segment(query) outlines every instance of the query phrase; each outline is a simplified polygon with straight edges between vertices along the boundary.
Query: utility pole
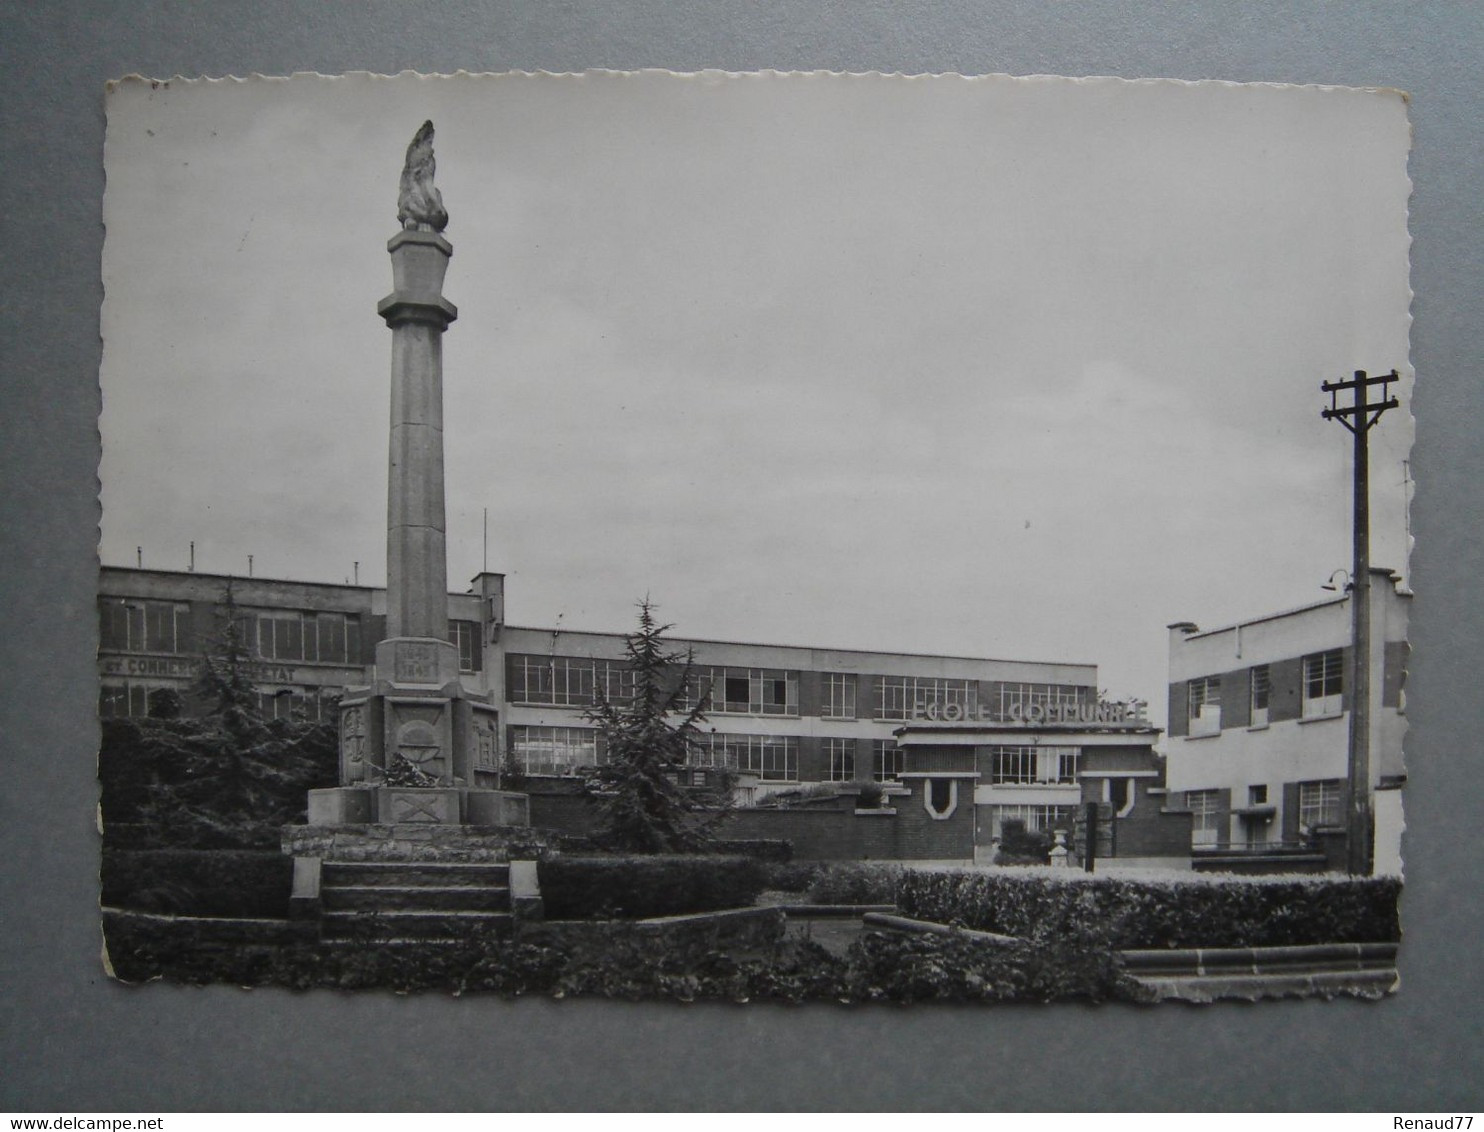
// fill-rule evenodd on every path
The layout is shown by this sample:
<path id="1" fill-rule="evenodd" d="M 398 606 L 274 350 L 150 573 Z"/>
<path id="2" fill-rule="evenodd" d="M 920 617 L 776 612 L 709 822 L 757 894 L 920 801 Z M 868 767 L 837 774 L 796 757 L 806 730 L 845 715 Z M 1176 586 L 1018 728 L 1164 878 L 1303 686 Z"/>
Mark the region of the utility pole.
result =
<path id="1" fill-rule="evenodd" d="M 1400 380 L 1395 368 L 1388 374 L 1369 378 L 1364 370 L 1356 370 L 1352 380 L 1321 383 L 1321 390 L 1330 394 L 1332 407 L 1321 412 L 1323 420 L 1337 420 L 1352 433 L 1354 442 L 1353 565 L 1351 584 L 1352 626 L 1352 677 L 1348 751 L 1347 871 L 1354 877 L 1371 874 L 1372 817 L 1370 771 L 1370 715 L 1371 699 L 1370 630 L 1369 481 L 1368 432 L 1386 411 L 1401 404 L 1390 393 L 1389 385 Z M 1351 405 L 1339 405 L 1337 395 L 1344 390 L 1352 393 Z M 1370 401 L 1369 390 L 1381 385 L 1381 400 Z"/>

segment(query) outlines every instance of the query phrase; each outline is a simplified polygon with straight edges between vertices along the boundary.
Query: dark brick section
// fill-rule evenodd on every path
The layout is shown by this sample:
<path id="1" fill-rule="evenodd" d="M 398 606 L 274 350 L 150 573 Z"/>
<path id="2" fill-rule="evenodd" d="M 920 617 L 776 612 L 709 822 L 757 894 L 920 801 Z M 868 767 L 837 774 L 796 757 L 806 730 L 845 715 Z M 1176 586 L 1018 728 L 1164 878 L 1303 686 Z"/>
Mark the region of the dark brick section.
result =
<path id="1" fill-rule="evenodd" d="M 801 716 L 819 716 L 821 709 L 821 673 L 815 671 L 803 670 L 798 672 L 798 708 Z"/>
<path id="2" fill-rule="evenodd" d="M 958 806 L 948 818 L 936 821 L 927 811 L 922 798 L 927 780 L 911 780 L 910 795 L 891 795 L 887 800 L 895 813 L 857 813 L 850 807 L 851 797 L 843 794 L 839 804 L 829 808 L 741 809 L 734 812 L 722 828 L 722 836 L 735 839 L 783 839 L 792 843 L 794 860 L 971 860 L 973 856 L 973 818 L 972 785 L 967 781 L 958 782 Z"/>
<path id="3" fill-rule="evenodd" d="M 530 799 L 531 824 L 534 828 L 557 830 L 568 835 L 589 836 L 597 829 L 597 806 L 580 790 L 580 784 L 556 782 L 550 783 L 527 783 L 524 787 Z"/>
<path id="4" fill-rule="evenodd" d="M 1272 662 L 1269 666 L 1270 674 L 1269 719 L 1273 723 L 1300 718 L 1302 713 L 1303 667 L 1301 657 Z"/>
<path id="5" fill-rule="evenodd" d="M 1114 818 L 1113 855 L 1117 858 L 1169 857 L 1180 858 L 1189 856 L 1193 818 L 1180 807 L 1170 806 L 1164 787 L 1165 762 L 1147 744 L 1126 746 L 1092 747 L 1084 749 L 1081 774 L 1083 801 L 1101 801 L 1104 777 L 1112 776 L 1115 790 L 1132 791 L 1134 803 L 1128 815 Z M 1116 772 L 1155 771 L 1155 777 L 1129 777 Z M 1128 795 L 1115 793 L 1115 812 L 1122 808 L 1120 804 Z"/>
<path id="6" fill-rule="evenodd" d="M 1165 812 L 1167 799 L 1158 781 L 1153 779 L 1134 779 L 1130 787 L 1135 791 L 1135 804 L 1132 811 L 1116 823 L 1116 857 L 1160 857 L 1183 858 L 1189 856 L 1193 821 L 1189 812 Z"/>
<path id="7" fill-rule="evenodd" d="M 1168 736 L 1173 737 L 1183 737 L 1188 735 L 1188 681 L 1179 681 L 1169 684 L 1168 715 Z"/>
<path id="8" fill-rule="evenodd" d="M 1083 775 L 1112 771 L 1163 771 L 1159 761 L 1153 754 L 1149 740 L 1142 743 L 1132 743 L 1125 746 L 1090 746 L 1083 748 L 1081 766 Z"/>
<path id="9" fill-rule="evenodd" d="M 976 760 L 976 752 L 987 748 L 966 747 L 945 745 L 940 747 L 920 747 L 912 748 L 910 770 L 922 772 L 973 772 L 977 771 Z"/>
<path id="10" fill-rule="evenodd" d="M 1244 728 L 1251 725 L 1251 690 L 1252 678 L 1250 666 L 1222 674 L 1221 696 L 1223 728 Z"/>

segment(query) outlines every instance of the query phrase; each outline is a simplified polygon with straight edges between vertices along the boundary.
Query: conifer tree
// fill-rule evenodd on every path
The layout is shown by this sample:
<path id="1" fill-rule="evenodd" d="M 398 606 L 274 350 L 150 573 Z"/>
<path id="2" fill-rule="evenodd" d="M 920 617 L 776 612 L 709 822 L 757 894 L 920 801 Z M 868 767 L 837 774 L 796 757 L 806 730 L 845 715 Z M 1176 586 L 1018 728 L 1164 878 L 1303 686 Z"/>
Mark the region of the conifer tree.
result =
<path id="1" fill-rule="evenodd" d="M 626 653 L 633 676 L 633 695 L 627 702 L 614 703 L 601 686 L 595 687 L 593 707 L 588 714 L 605 746 L 606 763 L 597 770 L 601 837 L 615 848 L 650 853 L 697 851 L 714 842 L 713 832 L 729 806 L 730 782 L 722 780 L 709 789 L 687 785 L 688 756 L 700 746 L 700 726 L 711 690 L 703 689 L 691 703 L 693 667 L 691 654 L 668 651 L 663 636 L 672 626 L 658 624 L 648 597 L 639 603 L 639 626 L 626 640 Z"/>
<path id="2" fill-rule="evenodd" d="M 306 721 L 267 720 L 259 709 L 250 637 L 229 580 L 219 605 L 220 633 L 204 643 L 194 694 L 207 711 L 199 718 L 115 721 L 104 729 L 104 745 L 100 755 L 105 790 L 104 811 L 120 820 L 144 824 L 164 841 L 205 846 L 250 841 L 277 842 L 277 825 L 302 819 L 309 787 L 334 784 L 336 767 L 335 729 Z M 124 797 L 125 791 L 108 789 L 127 777 L 146 777 L 147 786 L 127 792 L 143 802 L 120 813 L 108 796 Z"/>

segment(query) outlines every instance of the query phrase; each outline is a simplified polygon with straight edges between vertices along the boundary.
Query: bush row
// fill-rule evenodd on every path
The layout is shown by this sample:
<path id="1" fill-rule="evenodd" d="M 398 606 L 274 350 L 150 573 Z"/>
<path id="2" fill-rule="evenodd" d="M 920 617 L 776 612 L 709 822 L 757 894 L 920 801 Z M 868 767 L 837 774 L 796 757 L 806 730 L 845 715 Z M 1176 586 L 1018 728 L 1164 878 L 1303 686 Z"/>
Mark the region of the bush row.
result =
<path id="1" fill-rule="evenodd" d="M 1393 878 L 1349 879 L 1260 878 L 1207 881 L 1169 881 L 1110 878 L 1080 879 L 993 873 L 904 871 L 898 878 L 895 893 L 899 908 L 908 916 L 1025 938 L 1095 935 L 1115 948 L 1242 947 L 1397 941 L 1400 937 L 1397 905 L 1401 882 Z"/>
<path id="2" fill-rule="evenodd" d="M 382 944 L 340 947 L 221 945 L 204 935 L 163 937 L 140 925 L 115 924 L 108 933 L 109 956 L 118 977 L 133 982 L 160 977 L 193 984 L 275 985 L 296 988 L 386 989 L 464 993 L 583 995 L 635 999 L 646 998 L 857 1002 L 1143 1000 L 1150 996 L 1122 973 L 1110 952 L 1026 945 L 992 947 L 960 937 L 908 936 L 868 932 L 842 957 L 806 940 L 786 940 L 739 955 L 722 950 L 686 955 L 660 948 L 637 932 L 613 937 L 602 950 L 571 946 L 544 936 L 537 941 L 486 939 L 445 946 Z"/>
<path id="3" fill-rule="evenodd" d="M 281 918 L 287 916 L 293 869 L 292 859 L 276 851 L 163 849 L 149 850 L 121 850 L 104 847 L 102 858 L 102 901 L 103 905 L 143 911 L 184 915 Z"/>
<path id="4" fill-rule="evenodd" d="M 847 905 L 892 904 L 896 902 L 896 891 L 904 870 L 900 865 L 879 863 L 831 865 L 821 870 L 814 878 L 808 889 L 809 902 L 820 904 L 843 904 Z"/>
<path id="5" fill-rule="evenodd" d="M 767 867 L 756 858 L 703 855 L 610 857 L 559 857 L 541 861 L 537 871 L 547 919 L 646 918 L 751 906 L 766 882 Z"/>

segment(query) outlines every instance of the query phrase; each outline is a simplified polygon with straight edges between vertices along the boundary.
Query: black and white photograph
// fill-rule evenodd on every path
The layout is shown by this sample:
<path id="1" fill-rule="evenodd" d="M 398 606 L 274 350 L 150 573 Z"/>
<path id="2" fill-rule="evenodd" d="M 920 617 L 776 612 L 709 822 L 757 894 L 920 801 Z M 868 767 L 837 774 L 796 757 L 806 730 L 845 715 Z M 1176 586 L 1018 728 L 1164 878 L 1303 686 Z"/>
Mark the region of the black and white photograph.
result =
<path id="1" fill-rule="evenodd" d="M 1398 982 L 1405 816 L 1412 416 L 1408 99 L 1399 90 L 1148 79 L 661 71 L 117 80 L 106 93 L 98 635 L 104 966 L 116 980 L 460 995 L 831 1003 L 1186 1002 L 1405 995 Z"/>

